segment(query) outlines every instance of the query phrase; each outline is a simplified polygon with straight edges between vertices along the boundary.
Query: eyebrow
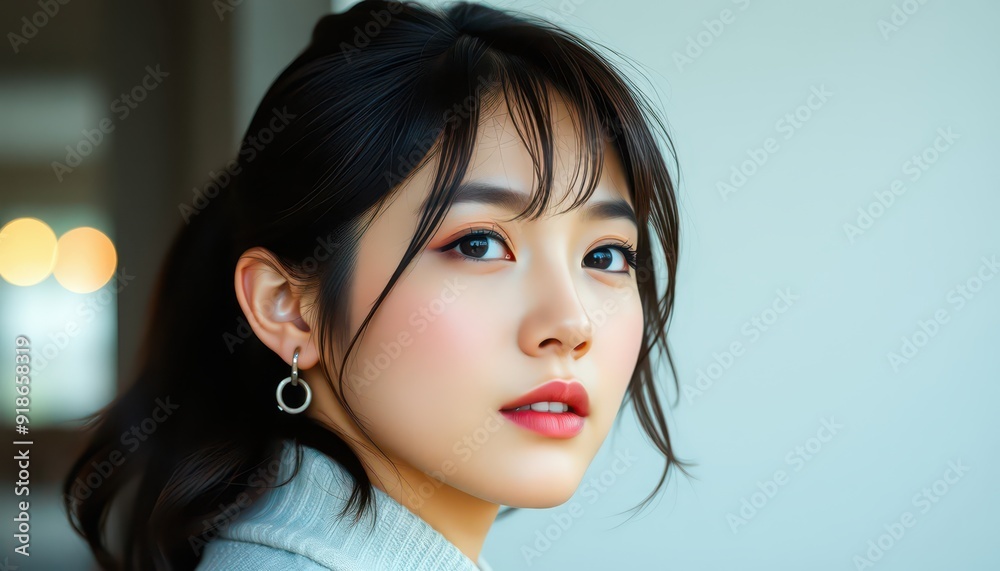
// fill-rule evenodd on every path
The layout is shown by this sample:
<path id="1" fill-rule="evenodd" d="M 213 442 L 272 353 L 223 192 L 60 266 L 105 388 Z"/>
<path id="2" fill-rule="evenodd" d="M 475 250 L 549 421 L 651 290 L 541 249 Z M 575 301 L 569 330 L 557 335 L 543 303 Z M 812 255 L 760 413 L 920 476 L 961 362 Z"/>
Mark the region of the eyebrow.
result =
<path id="1" fill-rule="evenodd" d="M 488 183 L 472 181 L 460 184 L 455 193 L 453 204 L 466 203 L 475 203 L 493 206 L 512 212 L 523 212 L 527 207 L 531 198 L 527 194 Z M 616 199 L 587 202 L 583 209 L 583 219 L 589 221 L 622 219 L 630 222 L 638 228 L 637 218 L 633 209 L 623 198 Z M 415 213 L 426 206 L 426 199 Z"/>

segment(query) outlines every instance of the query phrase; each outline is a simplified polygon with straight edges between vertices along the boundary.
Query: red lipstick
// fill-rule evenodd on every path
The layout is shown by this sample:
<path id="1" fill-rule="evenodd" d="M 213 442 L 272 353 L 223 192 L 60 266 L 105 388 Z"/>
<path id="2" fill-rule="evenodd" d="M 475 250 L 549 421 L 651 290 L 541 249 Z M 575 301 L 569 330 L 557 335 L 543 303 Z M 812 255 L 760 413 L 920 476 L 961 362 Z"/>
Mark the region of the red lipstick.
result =
<path id="1" fill-rule="evenodd" d="M 504 405 L 499 412 L 516 424 L 533 431 L 552 438 L 571 438 L 582 430 L 585 418 L 589 413 L 589 399 L 585 388 L 580 382 L 554 379 Z M 533 405 L 528 410 L 514 410 L 529 405 Z M 552 411 L 545 403 L 556 403 Z"/>

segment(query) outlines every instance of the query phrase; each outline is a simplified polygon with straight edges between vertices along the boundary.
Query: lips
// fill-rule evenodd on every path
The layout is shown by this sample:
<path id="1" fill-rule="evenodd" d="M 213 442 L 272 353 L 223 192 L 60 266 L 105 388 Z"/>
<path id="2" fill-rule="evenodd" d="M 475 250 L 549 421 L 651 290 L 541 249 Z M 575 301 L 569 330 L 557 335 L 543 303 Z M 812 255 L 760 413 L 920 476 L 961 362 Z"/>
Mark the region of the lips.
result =
<path id="1" fill-rule="evenodd" d="M 579 416 L 586 417 L 589 413 L 589 400 L 587 392 L 583 385 L 578 381 L 571 381 L 560 379 L 553 379 L 516 399 L 502 406 L 501 411 L 509 411 L 521 406 L 528 405 L 539 402 L 562 402 L 569 406 L 569 413 L 574 413 Z"/>

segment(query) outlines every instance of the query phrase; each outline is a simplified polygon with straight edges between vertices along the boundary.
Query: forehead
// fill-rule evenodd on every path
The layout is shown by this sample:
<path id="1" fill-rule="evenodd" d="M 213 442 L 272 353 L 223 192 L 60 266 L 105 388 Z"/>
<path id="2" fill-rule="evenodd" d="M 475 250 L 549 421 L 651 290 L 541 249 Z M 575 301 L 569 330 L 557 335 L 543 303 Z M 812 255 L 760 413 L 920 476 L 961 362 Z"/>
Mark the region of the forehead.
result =
<path id="1" fill-rule="evenodd" d="M 530 199 L 540 186 L 534 158 L 518 132 L 519 125 L 526 137 L 537 130 L 533 125 L 527 125 L 516 113 L 512 115 L 501 97 L 489 108 L 483 108 L 477 130 L 477 138 L 463 183 L 473 182 L 518 193 L 518 203 Z M 587 149 L 581 148 L 580 131 L 576 125 L 573 111 L 558 93 L 550 92 L 550 113 L 553 160 L 552 189 L 547 212 L 541 216 L 556 215 L 568 206 L 568 202 L 576 199 L 584 188 L 584 172 L 577 173 L 576 181 L 572 181 L 575 169 L 585 169 L 592 160 Z M 634 212 L 635 208 L 627 178 L 617 149 L 611 140 L 603 138 L 597 143 L 603 145 L 604 155 L 601 177 L 588 203 L 612 200 L 625 202 L 629 210 Z M 401 196 L 402 207 L 410 217 L 419 217 L 432 191 L 437 163 L 437 158 L 424 163 L 410 175 L 390 198 L 392 204 Z M 439 142 L 432 147 L 435 154 L 440 151 Z M 512 215 L 524 209 L 515 208 Z M 539 155 L 539 164 L 544 159 Z"/>
<path id="2" fill-rule="evenodd" d="M 518 127 L 528 136 L 536 131 L 534 125 L 525 126 L 524 121 L 509 112 L 505 100 L 499 97 L 491 107 L 482 109 L 475 143 L 467 172 L 460 185 L 501 189 L 514 200 L 500 201 L 505 208 L 516 203 L 526 205 L 540 186 L 534 158 L 518 132 Z M 547 210 L 540 217 L 556 216 L 565 211 L 584 189 L 583 178 L 594 174 L 584 172 L 594 160 L 588 149 L 581 149 L 580 134 L 573 111 L 559 94 L 552 90 L 549 95 L 553 165 L 552 186 Z M 602 137 L 598 144 L 603 145 L 604 153 L 600 179 L 584 208 L 568 212 L 585 218 L 628 219 L 636 228 L 635 206 L 627 176 L 617 149 L 612 140 Z M 441 139 L 432 148 L 433 159 L 424 162 L 408 176 L 382 206 L 388 209 L 373 208 L 373 216 L 390 218 L 405 227 L 421 217 L 432 194 L 438 164 Z M 524 206 L 506 209 L 513 216 L 524 210 Z M 473 199 L 462 204 L 494 201 Z M 581 170 L 573 181 L 575 168 Z M 454 207 L 463 207 L 456 201 Z M 544 159 L 538 155 L 539 164 Z"/>
<path id="3" fill-rule="evenodd" d="M 501 98 L 491 108 L 483 110 L 477 133 L 477 139 L 470 167 L 464 180 L 482 182 L 528 194 L 540 185 L 535 162 L 518 129 L 528 138 L 538 131 L 533 117 L 529 125 L 517 110 L 512 115 Z M 555 90 L 550 90 L 551 137 L 553 148 L 553 180 L 552 195 L 549 205 L 550 210 L 573 201 L 583 190 L 587 164 L 591 159 L 587 141 L 582 141 L 576 110 Z M 604 159 L 600 179 L 591 200 L 621 198 L 634 208 L 626 175 L 615 145 L 599 131 L 601 138 L 595 142 L 604 148 Z M 537 162 L 543 162 L 539 148 Z M 543 169 L 545 165 L 539 164 L 537 169 Z"/>

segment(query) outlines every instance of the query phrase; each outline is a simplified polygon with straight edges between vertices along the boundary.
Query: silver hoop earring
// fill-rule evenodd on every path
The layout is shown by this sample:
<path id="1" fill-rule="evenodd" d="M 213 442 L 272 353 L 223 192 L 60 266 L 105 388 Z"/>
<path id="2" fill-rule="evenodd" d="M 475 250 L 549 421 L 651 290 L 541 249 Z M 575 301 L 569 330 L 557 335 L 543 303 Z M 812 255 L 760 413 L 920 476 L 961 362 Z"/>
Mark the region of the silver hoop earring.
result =
<path id="1" fill-rule="evenodd" d="M 293 357 L 292 363 L 291 376 L 285 378 L 277 385 L 276 394 L 276 399 L 280 410 L 292 414 L 298 414 L 305 410 L 310 404 L 312 395 L 310 388 L 304 379 L 299 377 L 297 364 L 299 355 L 300 348 L 296 347 Z M 284 401 L 282 394 L 284 387 L 290 383 L 294 386 L 299 386 L 300 381 L 305 393 L 305 400 L 299 407 L 289 407 Z"/>

